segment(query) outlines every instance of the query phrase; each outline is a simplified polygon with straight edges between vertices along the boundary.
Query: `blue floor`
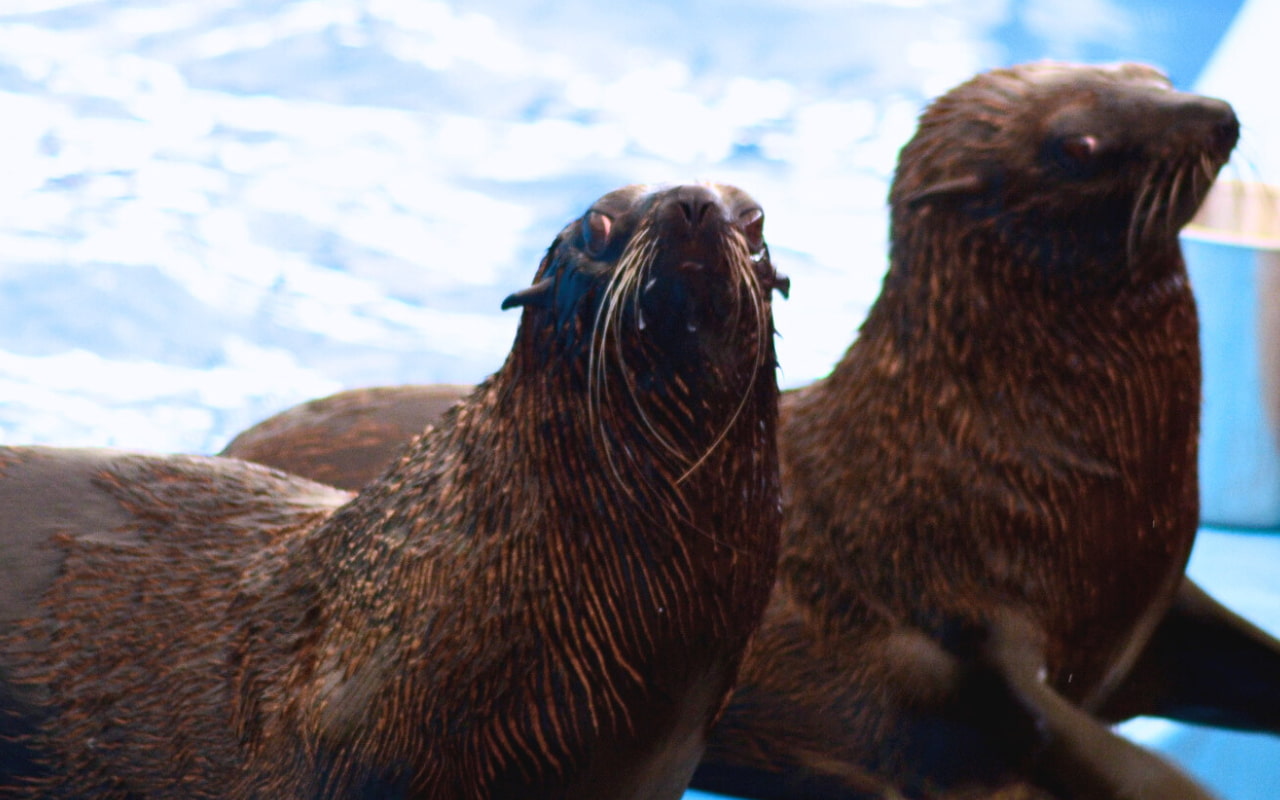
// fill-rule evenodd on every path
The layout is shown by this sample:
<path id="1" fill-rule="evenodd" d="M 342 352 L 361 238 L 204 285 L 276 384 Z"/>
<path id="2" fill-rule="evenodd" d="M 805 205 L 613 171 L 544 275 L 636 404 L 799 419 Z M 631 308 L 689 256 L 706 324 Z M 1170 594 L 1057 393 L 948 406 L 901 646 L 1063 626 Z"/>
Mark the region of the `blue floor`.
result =
<path id="1" fill-rule="evenodd" d="M 1280 796 L 1280 738 L 1258 734 L 1245 734 L 1179 725 L 1163 721 L 1143 719 L 1122 726 L 1123 732 L 1160 750 L 1193 773 L 1225 800 L 1274 800 Z M 1192 578 L 1227 606 L 1274 635 L 1280 636 L 1280 535 L 1240 533 L 1205 528 L 1201 533 L 1188 570 Z"/>

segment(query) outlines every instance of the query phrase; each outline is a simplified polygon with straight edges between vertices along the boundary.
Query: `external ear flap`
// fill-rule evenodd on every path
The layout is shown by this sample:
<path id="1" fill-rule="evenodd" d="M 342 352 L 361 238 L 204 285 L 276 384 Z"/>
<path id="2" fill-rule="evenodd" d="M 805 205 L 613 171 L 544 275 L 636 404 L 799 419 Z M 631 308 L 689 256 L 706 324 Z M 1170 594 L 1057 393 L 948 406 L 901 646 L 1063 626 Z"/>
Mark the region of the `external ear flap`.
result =
<path id="1" fill-rule="evenodd" d="M 789 299 L 791 281 L 789 277 L 778 272 L 773 279 L 769 289 L 778 291 L 784 299 Z"/>
<path id="2" fill-rule="evenodd" d="M 517 307 L 532 306 L 545 308 L 550 305 L 554 282 L 549 276 L 525 289 L 516 292 L 505 298 L 501 305 L 502 311 Z"/>
<path id="3" fill-rule="evenodd" d="M 986 180 L 974 171 L 957 177 L 945 179 L 924 187 L 906 198 L 905 202 L 910 208 L 915 208 L 926 201 L 942 197 L 973 194 L 983 190 L 986 186 Z"/>

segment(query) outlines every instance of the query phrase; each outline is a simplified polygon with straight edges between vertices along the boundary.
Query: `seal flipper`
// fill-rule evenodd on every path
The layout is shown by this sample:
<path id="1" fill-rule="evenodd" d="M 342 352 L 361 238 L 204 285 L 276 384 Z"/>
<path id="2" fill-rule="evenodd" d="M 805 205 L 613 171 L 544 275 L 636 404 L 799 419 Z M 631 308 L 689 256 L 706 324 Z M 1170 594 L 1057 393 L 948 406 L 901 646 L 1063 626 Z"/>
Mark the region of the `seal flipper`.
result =
<path id="1" fill-rule="evenodd" d="M 1159 756 L 1111 732 L 1104 724 L 1066 700 L 1043 681 L 1043 657 L 1034 626 L 1021 615 L 1009 612 L 995 615 L 981 655 L 1006 682 L 1009 689 L 1037 719 L 1044 740 L 1033 770 L 1037 784 L 1050 791 L 1061 800 L 1139 800 L 1146 797 L 1167 800 L 1212 800 L 1212 795 Z"/>
<path id="2" fill-rule="evenodd" d="M 1280 733 L 1280 641 L 1224 607 L 1188 578 L 1183 580 L 1175 600 L 1123 682 L 1104 703 L 1098 715 L 1111 722 L 1142 715 L 1159 716 L 1186 722 L 1247 731 Z"/>

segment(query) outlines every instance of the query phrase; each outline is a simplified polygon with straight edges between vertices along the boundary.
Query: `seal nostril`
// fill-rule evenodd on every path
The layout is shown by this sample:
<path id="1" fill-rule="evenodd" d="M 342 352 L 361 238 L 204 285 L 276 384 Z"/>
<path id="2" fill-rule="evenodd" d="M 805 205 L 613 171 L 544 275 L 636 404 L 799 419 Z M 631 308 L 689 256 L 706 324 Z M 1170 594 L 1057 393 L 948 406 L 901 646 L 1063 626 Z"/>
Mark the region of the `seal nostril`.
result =
<path id="1" fill-rule="evenodd" d="M 1206 126 L 1214 148 L 1221 153 L 1228 153 L 1234 148 L 1238 141 L 1240 129 L 1238 118 L 1230 104 L 1214 98 L 1196 97 L 1194 101 L 1199 111 L 1199 124 Z"/>
<path id="2" fill-rule="evenodd" d="M 714 215 L 710 213 L 712 208 L 719 206 L 719 198 L 704 186 L 694 186 L 683 186 L 676 190 L 673 196 L 673 202 L 679 207 L 681 215 L 692 230 L 697 230 L 709 219 Z"/>
<path id="3" fill-rule="evenodd" d="M 707 201 L 687 201 L 680 201 L 680 206 L 686 220 L 692 228 L 696 228 L 700 226 L 704 219 L 712 203 Z"/>
<path id="4" fill-rule="evenodd" d="M 1235 146 L 1239 137 L 1239 122 L 1233 112 L 1228 119 L 1218 123 L 1214 130 L 1214 143 L 1220 152 L 1230 152 Z"/>

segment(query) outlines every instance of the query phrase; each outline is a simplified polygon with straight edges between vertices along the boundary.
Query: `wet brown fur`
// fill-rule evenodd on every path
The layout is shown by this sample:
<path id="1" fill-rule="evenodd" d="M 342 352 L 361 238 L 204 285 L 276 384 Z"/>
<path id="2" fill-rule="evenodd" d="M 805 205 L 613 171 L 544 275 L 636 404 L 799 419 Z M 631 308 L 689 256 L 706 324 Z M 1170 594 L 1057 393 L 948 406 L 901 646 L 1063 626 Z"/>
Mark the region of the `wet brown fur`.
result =
<path id="1" fill-rule="evenodd" d="M 605 196 L 594 208 L 614 216 L 605 252 L 587 251 L 581 221 L 567 227 L 544 259 L 509 361 L 357 496 L 235 460 L 27 448 L 0 450 L 5 588 L 0 594 L 0 759 L 9 796 L 86 798 L 535 797 L 679 798 L 768 595 L 774 572 L 779 519 L 775 440 L 776 400 L 767 254 L 733 217 L 753 203 L 732 188 L 631 189 Z M 712 193 L 711 223 L 678 236 L 677 219 Z M 636 258 L 630 243 L 653 249 L 654 259 Z M 612 316 L 602 310 L 620 298 L 628 310 Z"/>
<path id="2" fill-rule="evenodd" d="M 262 463 L 342 489 L 357 490 L 381 473 L 392 456 L 470 391 L 470 387 L 442 385 L 412 385 L 406 386 L 364 388 L 347 391 L 292 407 L 237 435 L 219 455 Z"/>

